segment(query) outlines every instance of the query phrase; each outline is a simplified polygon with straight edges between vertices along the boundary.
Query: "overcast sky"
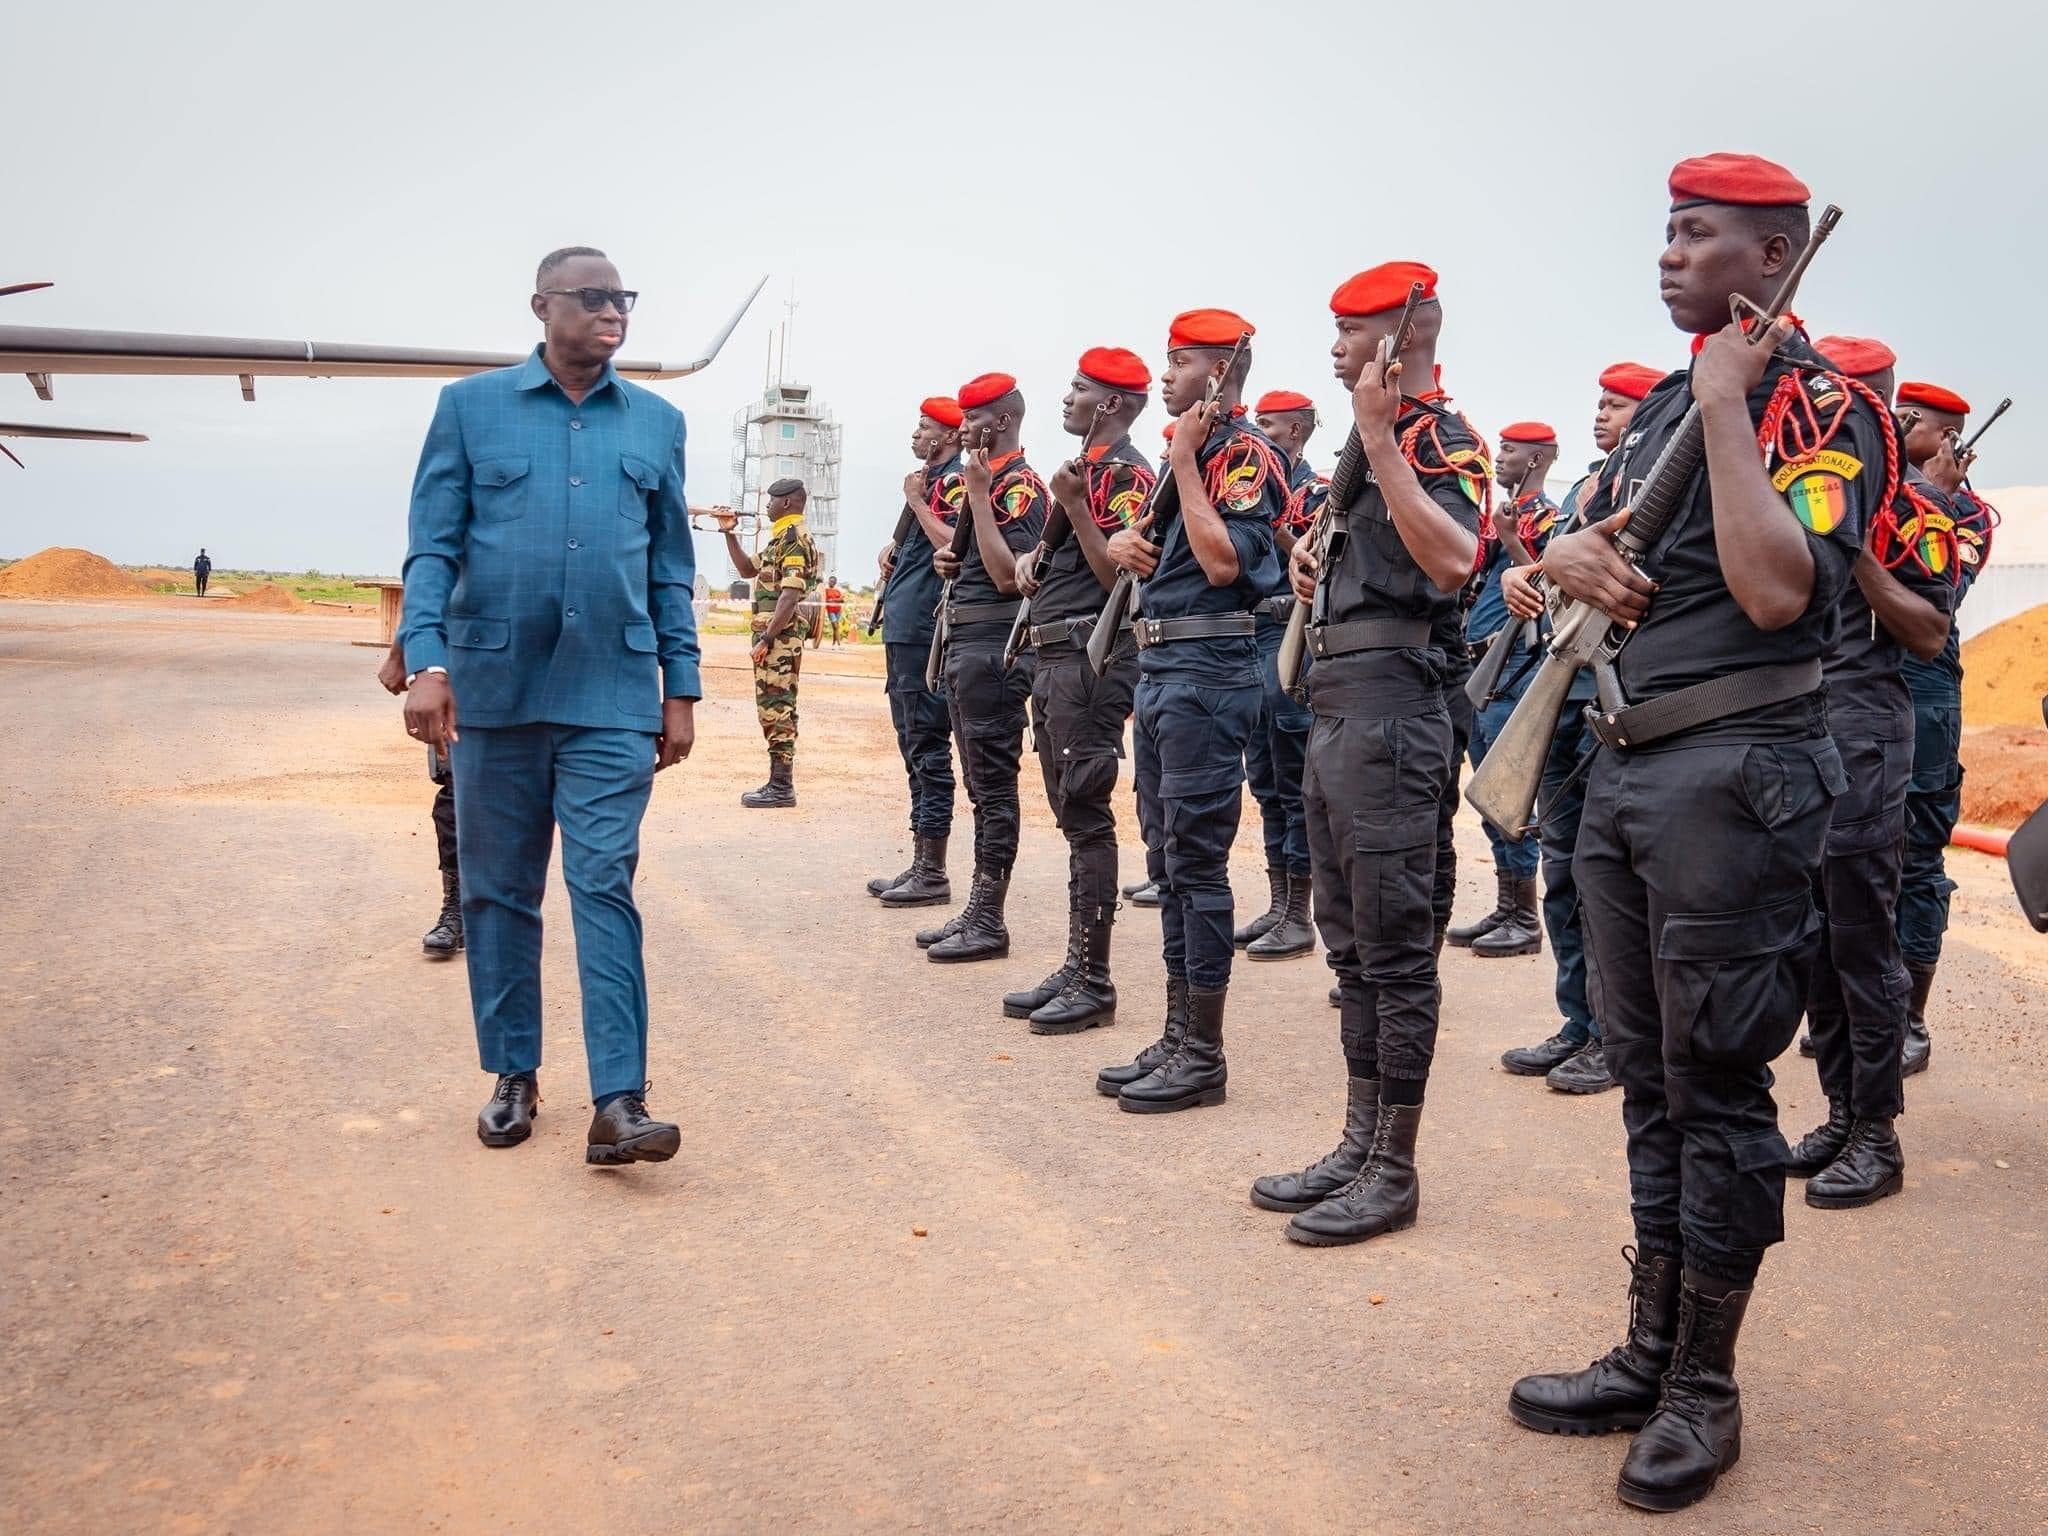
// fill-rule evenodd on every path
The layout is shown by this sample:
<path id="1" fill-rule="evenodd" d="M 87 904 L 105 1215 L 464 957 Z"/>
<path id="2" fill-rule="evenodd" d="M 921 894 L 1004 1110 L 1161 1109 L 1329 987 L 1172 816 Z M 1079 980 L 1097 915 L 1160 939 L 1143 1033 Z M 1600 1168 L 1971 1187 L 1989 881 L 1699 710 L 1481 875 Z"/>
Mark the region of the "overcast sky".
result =
<path id="1" fill-rule="evenodd" d="M 1015 372 L 1030 401 L 1025 446 L 1043 468 L 1068 451 L 1056 404 L 1083 347 L 1129 345 L 1157 370 L 1170 315 L 1203 304 L 1238 309 L 1258 326 L 1251 387 L 1307 390 L 1326 414 L 1310 456 L 1327 468 L 1347 417 L 1329 368 L 1329 291 L 1350 272 L 1392 258 L 1424 259 L 1441 271 L 1445 384 L 1483 432 L 1531 416 L 1561 428 L 1567 465 L 1586 458 L 1597 371 L 1622 357 L 1674 366 L 1683 349 L 1656 296 L 1667 170 L 1678 157 L 1729 148 L 1781 159 L 1847 213 L 1798 306 L 1812 328 L 1881 336 L 1898 350 L 1904 374 L 2020 406 L 1988 443 L 1980 484 L 2041 481 L 2032 453 L 2048 403 L 2041 290 L 2047 26 L 2034 6 L 1691 2 L 1587 6 L 1285 4 L 979 5 L 562 3 L 138 6 L 71 3 L 11 15 L 1 282 L 54 278 L 56 290 L 0 301 L 6 322 L 515 350 L 538 339 L 526 302 L 537 256 L 566 242 L 603 246 L 641 294 L 626 352 L 690 356 L 762 271 L 774 281 L 710 372 L 660 388 L 690 416 L 690 499 L 726 498 L 732 412 L 761 387 L 766 340 L 793 278 L 798 302 L 790 364 L 845 424 L 844 568 L 863 581 L 897 511 L 917 400 L 989 369 Z M 438 384 L 412 381 L 263 380 L 247 405 L 231 379 L 59 379 L 55 404 L 0 379 L 0 419 L 143 430 L 147 446 L 17 442 L 28 471 L 0 463 L 0 556 L 77 543 L 124 562 L 183 561 L 205 543 L 221 565 L 395 573 L 403 555 L 409 479 Z M 1155 400 L 1137 436 L 1153 452 L 1163 418 Z"/>

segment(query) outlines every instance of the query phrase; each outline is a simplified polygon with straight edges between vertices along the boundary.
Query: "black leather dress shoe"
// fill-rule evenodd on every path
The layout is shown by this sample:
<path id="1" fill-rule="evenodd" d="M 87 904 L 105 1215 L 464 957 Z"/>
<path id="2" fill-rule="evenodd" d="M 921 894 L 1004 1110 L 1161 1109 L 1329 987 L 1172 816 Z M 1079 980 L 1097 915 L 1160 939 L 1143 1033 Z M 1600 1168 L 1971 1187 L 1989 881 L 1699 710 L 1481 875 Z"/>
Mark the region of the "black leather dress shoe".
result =
<path id="1" fill-rule="evenodd" d="M 477 1134 L 483 1145 L 491 1147 L 509 1147 L 529 1139 L 539 1100 L 537 1078 L 531 1074 L 500 1074 L 494 1094 L 477 1116 Z"/>
<path id="2" fill-rule="evenodd" d="M 653 1120 L 648 1114 L 643 1093 L 627 1092 L 595 1112 L 587 1137 L 586 1162 L 593 1165 L 618 1165 L 639 1161 L 664 1161 L 674 1157 L 680 1146 L 680 1131 L 675 1124 Z"/>
<path id="3" fill-rule="evenodd" d="M 1562 1030 L 1537 1045 L 1511 1049 L 1501 1056 L 1502 1067 L 1512 1075 L 1545 1076 L 1576 1054 L 1586 1042 L 1569 1038 Z"/>

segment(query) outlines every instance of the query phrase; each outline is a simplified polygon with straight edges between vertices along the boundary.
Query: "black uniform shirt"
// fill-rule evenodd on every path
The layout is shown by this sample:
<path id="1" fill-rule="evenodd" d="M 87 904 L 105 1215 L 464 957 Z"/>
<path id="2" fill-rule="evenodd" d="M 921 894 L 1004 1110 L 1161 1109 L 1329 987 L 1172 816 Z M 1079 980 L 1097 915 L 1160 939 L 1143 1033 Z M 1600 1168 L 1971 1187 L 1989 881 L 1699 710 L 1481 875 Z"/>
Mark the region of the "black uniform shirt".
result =
<path id="1" fill-rule="evenodd" d="M 1315 622 L 1345 623 L 1363 620 L 1422 620 L 1429 624 L 1432 638 L 1427 646 L 1363 651 L 1317 659 L 1309 671 L 1310 703 L 1316 714 L 1355 718 L 1428 707 L 1438 699 L 1449 671 L 1469 669 L 1460 590 L 1447 593 L 1435 585 L 1414 560 L 1392 522 L 1383 493 L 1370 475 L 1347 514 L 1344 535 L 1333 550 Z M 1396 424 L 1396 436 L 1414 445 L 1410 458 L 1426 494 L 1468 531 L 1478 536 L 1480 507 L 1489 470 L 1483 444 L 1462 416 L 1439 403 L 1408 399 Z"/>
<path id="2" fill-rule="evenodd" d="M 1710 480 L 1703 463 L 1671 525 L 1642 564 L 1660 585 L 1647 615 L 1620 652 L 1616 669 L 1628 701 L 1637 704 L 1707 680 L 1762 666 L 1821 659 L 1831 649 L 1840 626 L 1843 590 L 1848 586 L 1874 496 L 1882 496 L 1886 462 L 1884 428 L 1861 398 L 1851 397 L 1836 432 L 1818 452 L 1786 462 L 1776 446 L 1761 452 L 1764 467 L 1807 532 L 1814 569 L 1813 594 L 1802 616 L 1776 631 L 1762 631 L 1748 619 L 1729 589 L 1719 563 Z M 1586 524 L 1597 522 L 1628 502 L 1632 483 L 1646 476 L 1692 404 L 1688 369 L 1668 376 L 1644 400 L 1581 513 Z M 1805 740 L 1827 730 L 1823 689 L 1813 695 L 1730 715 L 1673 738 L 1671 742 Z M 1781 380 L 1794 377 L 1818 421 L 1829 422 L 1843 404 L 1841 389 L 1803 338 L 1794 336 L 1781 348 L 1748 401 L 1750 421 L 1759 425 Z"/>
<path id="3" fill-rule="evenodd" d="M 1958 579 L 1952 602 L 1952 613 L 1960 610 L 1961 603 L 1989 561 L 1992 535 L 1998 520 L 1996 512 L 1966 485 L 1947 497 L 1957 543 Z M 1959 709 L 1962 675 L 1959 632 L 1953 624 L 1943 650 L 1938 657 L 1925 661 L 1907 654 L 1902 663 L 1902 672 L 1913 700 L 1927 706 Z"/>
<path id="4" fill-rule="evenodd" d="M 1825 664 L 1830 730 L 1837 734 L 1901 741 L 1913 735 L 1911 699 L 1901 668 L 1907 651 L 1878 620 L 1860 586 L 1852 579 L 1844 593 L 1841 630 Z M 1907 467 L 1889 518 L 1874 519 L 1866 538 L 1870 551 L 1904 587 L 1943 612 L 1952 614 L 1956 598 L 1956 541 L 1949 499 L 1917 470 Z"/>
<path id="5" fill-rule="evenodd" d="M 1089 451 L 1085 468 L 1087 512 L 1107 537 L 1124 530 L 1136 519 L 1156 479 L 1154 470 L 1126 435 L 1114 444 Z M 1087 560 L 1079 538 L 1070 531 L 1061 546 L 1040 571 L 1040 590 L 1032 601 L 1031 623 L 1038 624 L 1098 616 L 1108 595 Z"/>
<path id="6" fill-rule="evenodd" d="M 898 549 L 893 573 L 889 576 L 884 598 L 886 643 L 930 646 L 942 584 L 932 566 L 933 548 L 920 521 L 915 519 Z M 964 504 L 965 488 L 960 476 L 960 459 L 958 455 L 926 473 L 928 509 L 951 527 Z"/>
<path id="7" fill-rule="evenodd" d="M 1159 619 L 1249 612 L 1274 590 L 1278 563 L 1272 528 L 1284 511 L 1288 483 L 1284 460 L 1269 439 L 1238 415 L 1215 426 L 1196 456 L 1211 503 L 1223 519 L 1239 561 L 1237 580 L 1223 587 L 1211 586 L 1178 519 L 1167 532 L 1159 565 L 1142 587 L 1142 617 Z M 1253 635 L 1173 641 L 1140 652 L 1142 677 L 1217 686 L 1258 686 L 1262 668 Z M 1171 474 L 1170 457 L 1159 473 Z"/>
<path id="8" fill-rule="evenodd" d="M 1035 546 L 1040 537 L 1050 498 L 1044 483 L 1025 461 L 1021 448 L 994 460 L 990 498 L 998 528 L 1013 553 L 1020 554 Z M 977 534 L 969 543 L 960 574 L 955 583 L 953 600 L 957 605 L 1014 603 L 1017 598 L 998 589 L 983 563 Z M 963 497 L 959 516 L 972 517 L 972 512 Z"/>

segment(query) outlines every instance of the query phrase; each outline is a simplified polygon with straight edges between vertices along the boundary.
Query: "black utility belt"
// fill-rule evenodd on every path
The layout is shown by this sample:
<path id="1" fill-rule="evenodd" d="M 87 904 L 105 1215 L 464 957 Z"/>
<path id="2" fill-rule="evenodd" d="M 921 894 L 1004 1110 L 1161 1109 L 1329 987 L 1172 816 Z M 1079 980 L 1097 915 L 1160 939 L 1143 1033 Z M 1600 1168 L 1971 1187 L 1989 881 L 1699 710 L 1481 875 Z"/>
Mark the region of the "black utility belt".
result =
<path id="1" fill-rule="evenodd" d="M 1013 621 L 1021 603 L 1013 601 L 1008 603 L 956 604 L 945 610 L 945 620 L 949 626 L 989 623 L 1008 623 Z"/>
<path id="2" fill-rule="evenodd" d="M 1371 619 L 1309 626 L 1306 631 L 1306 647 L 1312 657 L 1322 659 L 1372 650 L 1412 649 L 1429 646 L 1432 638 L 1431 626 L 1427 620 Z"/>
<path id="3" fill-rule="evenodd" d="M 1721 676 L 1608 713 L 1595 704 L 1587 706 L 1584 714 L 1595 737 L 1604 745 L 1616 749 L 1637 748 L 1733 715 L 1811 695 L 1822 687 L 1822 664 L 1817 658 L 1799 662 L 1767 665 Z"/>
<path id="4" fill-rule="evenodd" d="M 1035 649 L 1065 645 L 1084 645 L 1098 623 L 1096 618 L 1081 616 L 1029 627 L 1027 636 L 1030 644 Z M 1131 632 L 1133 625 L 1127 621 L 1120 629 L 1120 634 Z"/>
<path id="5" fill-rule="evenodd" d="M 1266 599 L 1254 610 L 1255 614 L 1284 622 L 1290 618 L 1296 599 L 1292 594 L 1279 594 Z"/>
<path id="6" fill-rule="evenodd" d="M 1256 618 L 1251 612 L 1233 614 L 1160 619 L 1140 618 L 1133 623 L 1132 631 L 1141 650 L 1164 644 L 1190 640 L 1250 636 L 1256 632 Z"/>

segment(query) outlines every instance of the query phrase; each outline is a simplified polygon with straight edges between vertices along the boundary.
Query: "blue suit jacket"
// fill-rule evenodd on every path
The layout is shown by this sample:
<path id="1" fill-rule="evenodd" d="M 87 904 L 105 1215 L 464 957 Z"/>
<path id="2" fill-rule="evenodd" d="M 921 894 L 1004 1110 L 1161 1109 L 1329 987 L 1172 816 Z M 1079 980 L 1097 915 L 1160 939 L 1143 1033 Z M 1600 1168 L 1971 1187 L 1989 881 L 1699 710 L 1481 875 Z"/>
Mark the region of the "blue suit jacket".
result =
<path id="1" fill-rule="evenodd" d="M 539 347 L 523 365 L 472 376 L 444 387 L 424 446 L 412 493 L 401 640 L 408 671 L 446 666 L 461 726 L 496 727 L 541 723 L 659 732 L 662 698 L 699 698 L 698 644 L 692 603 L 695 561 L 684 491 L 685 418 L 665 400 L 606 371 L 582 403 L 572 403 L 547 371 Z"/>

